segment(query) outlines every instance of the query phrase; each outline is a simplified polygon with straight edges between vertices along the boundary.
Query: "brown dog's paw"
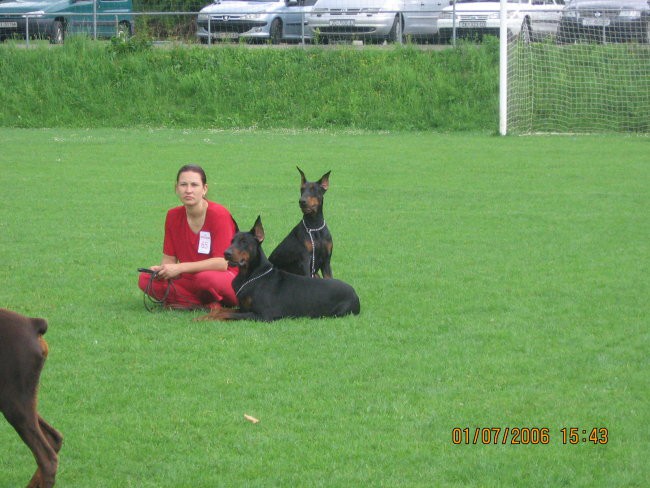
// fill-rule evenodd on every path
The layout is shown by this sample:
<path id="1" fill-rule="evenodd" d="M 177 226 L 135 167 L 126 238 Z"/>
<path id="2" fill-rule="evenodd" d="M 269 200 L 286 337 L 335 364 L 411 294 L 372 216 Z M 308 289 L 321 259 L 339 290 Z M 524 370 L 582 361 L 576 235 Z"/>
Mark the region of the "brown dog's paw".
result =
<path id="1" fill-rule="evenodd" d="M 211 312 L 205 315 L 195 318 L 194 321 L 203 321 L 216 320 L 220 320 L 216 316 L 218 312 L 212 311 Z"/>
<path id="2" fill-rule="evenodd" d="M 193 319 L 196 321 L 213 321 L 211 320 L 222 321 L 227 320 L 231 317 L 232 313 L 231 311 L 220 308 L 216 308 L 212 310 L 207 314 Z"/>

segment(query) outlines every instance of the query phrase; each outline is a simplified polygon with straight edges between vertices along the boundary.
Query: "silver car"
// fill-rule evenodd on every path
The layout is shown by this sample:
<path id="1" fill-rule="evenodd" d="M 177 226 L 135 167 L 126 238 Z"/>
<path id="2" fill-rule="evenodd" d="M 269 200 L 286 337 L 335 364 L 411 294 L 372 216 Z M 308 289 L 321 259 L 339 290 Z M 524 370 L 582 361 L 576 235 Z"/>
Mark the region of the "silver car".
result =
<path id="1" fill-rule="evenodd" d="M 450 0 L 318 0 L 308 17 L 308 25 L 313 29 L 315 37 L 320 41 L 325 42 L 332 40 L 352 40 L 402 42 L 406 37 L 417 38 L 434 38 L 437 33 L 437 19 L 442 8 L 450 4 Z"/>
<path id="2" fill-rule="evenodd" d="M 294 41 L 309 40 L 311 36 L 311 29 L 307 26 L 305 16 L 311 9 L 316 0 L 218 0 L 200 10 L 197 20 L 197 36 L 200 42 L 205 43 L 220 40 L 267 40 L 274 44 L 284 41 Z"/>
<path id="3" fill-rule="evenodd" d="M 438 23 L 438 27 L 441 41 L 447 41 L 455 34 L 456 38 L 480 39 L 485 35 L 499 36 L 500 30 L 500 0 L 458 0 L 455 5 L 446 7 L 441 14 Z M 509 38 L 520 36 L 524 41 L 539 40 L 556 35 L 562 11 L 564 7 L 564 0 L 507 0 L 507 15 L 506 24 Z"/>
<path id="4" fill-rule="evenodd" d="M 608 42 L 617 42 L 636 41 L 650 44 L 650 3 L 646 0 L 569 0 L 562 14 L 558 35 L 558 43 L 571 43 L 579 41 Z"/>

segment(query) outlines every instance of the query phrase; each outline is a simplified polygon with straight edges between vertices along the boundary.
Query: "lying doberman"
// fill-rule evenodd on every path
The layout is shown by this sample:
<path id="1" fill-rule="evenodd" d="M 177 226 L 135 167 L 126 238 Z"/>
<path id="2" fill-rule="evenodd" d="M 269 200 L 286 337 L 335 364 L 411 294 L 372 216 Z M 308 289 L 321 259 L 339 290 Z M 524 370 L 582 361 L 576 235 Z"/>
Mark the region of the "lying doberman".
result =
<path id="1" fill-rule="evenodd" d="M 234 237 L 230 246 L 224 253 L 225 257 L 231 264 L 239 267 L 239 272 L 232 284 L 239 301 L 239 310 L 217 309 L 198 320 L 243 320 L 270 321 L 287 317 L 335 317 L 360 313 L 360 301 L 353 288 L 348 284 L 336 279 L 318 280 L 285 272 L 274 267 L 265 256 L 261 246 L 264 239 L 264 230 L 259 215 L 253 227 L 249 232 L 238 232 Z"/>
<path id="2" fill-rule="evenodd" d="M 329 176 L 331 171 L 326 173 L 316 182 L 308 182 L 301 168 L 297 168 L 301 176 L 301 193 L 299 204 L 303 214 L 303 219 L 292 230 L 270 255 L 269 260 L 278 268 L 294 274 L 313 277 L 320 271 L 323 278 L 333 278 L 330 263 L 333 246 L 332 237 L 323 217 L 323 197 L 329 186 Z"/>
<path id="3" fill-rule="evenodd" d="M 27 488 L 50 488 L 54 485 L 58 462 L 58 453 L 62 444 L 62 435 L 45 421 L 38 413 L 36 409 L 38 385 L 41 371 L 48 353 L 48 347 L 43 337 L 47 329 L 47 322 L 40 318 L 30 318 L 5 309 L 0 309 L 0 410 L 33 453 L 38 467 Z"/>

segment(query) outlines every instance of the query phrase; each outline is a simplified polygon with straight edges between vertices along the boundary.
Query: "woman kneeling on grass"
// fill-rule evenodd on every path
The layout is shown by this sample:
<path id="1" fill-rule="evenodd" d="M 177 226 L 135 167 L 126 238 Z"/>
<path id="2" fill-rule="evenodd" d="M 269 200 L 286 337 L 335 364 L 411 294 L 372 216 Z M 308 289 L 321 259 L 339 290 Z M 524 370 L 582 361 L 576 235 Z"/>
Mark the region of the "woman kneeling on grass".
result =
<path id="1" fill-rule="evenodd" d="M 175 189 L 182 205 L 169 210 L 166 217 L 162 259 L 161 264 L 150 268 L 155 274 L 142 272 L 139 277 L 139 287 L 154 300 L 169 308 L 217 308 L 221 305 L 236 306 L 237 300 L 231 284 L 233 279 L 237 274 L 237 268 L 231 267 L 224 258 L 224 253 L 238 229 L 236 223 L 228 210 L 223 206 L 204 198 L 208 190 L 206 174 L 199 165 L 185 165 L 178 171 Z"/>

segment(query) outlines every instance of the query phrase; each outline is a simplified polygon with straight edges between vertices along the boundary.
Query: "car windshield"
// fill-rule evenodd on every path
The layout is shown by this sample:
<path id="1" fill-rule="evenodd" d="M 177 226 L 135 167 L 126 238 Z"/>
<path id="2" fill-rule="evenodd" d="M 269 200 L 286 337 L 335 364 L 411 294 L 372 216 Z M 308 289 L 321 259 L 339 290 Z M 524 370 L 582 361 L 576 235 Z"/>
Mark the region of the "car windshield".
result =
<path id="1" fill-rule="evenodd" d="M 500 1 L 498 0 L 457 0 L 456 4 L 457 3 L 500 3 Z M 528 0 L 507 0 L 508 3 L 528 3 Z"/>

